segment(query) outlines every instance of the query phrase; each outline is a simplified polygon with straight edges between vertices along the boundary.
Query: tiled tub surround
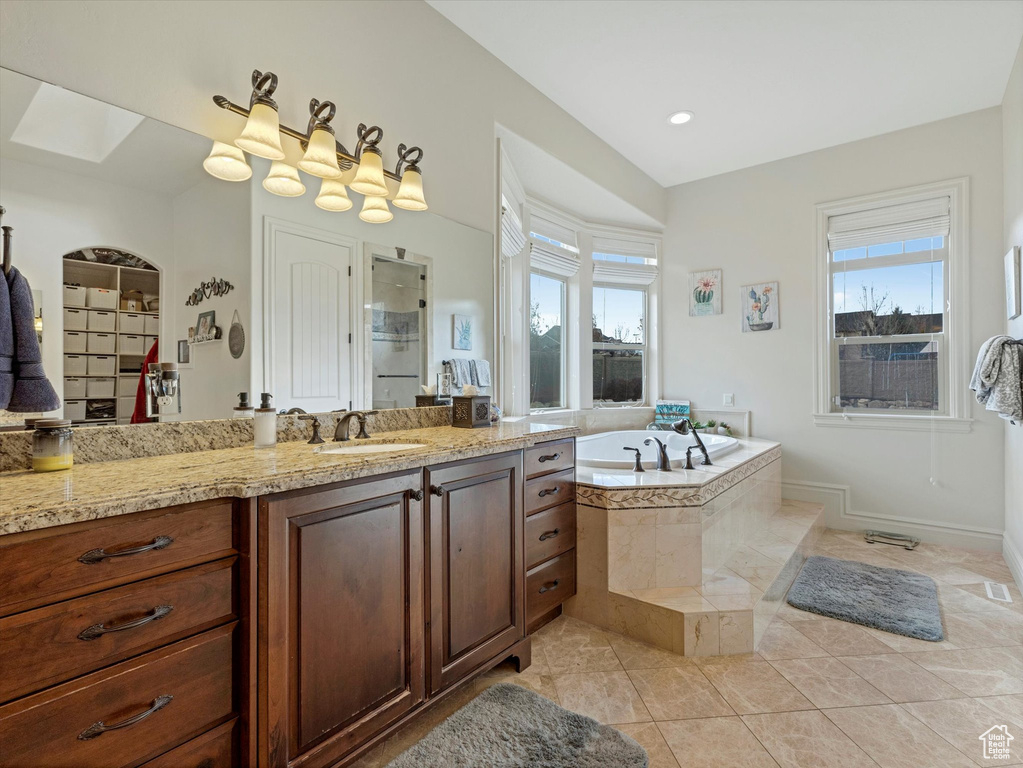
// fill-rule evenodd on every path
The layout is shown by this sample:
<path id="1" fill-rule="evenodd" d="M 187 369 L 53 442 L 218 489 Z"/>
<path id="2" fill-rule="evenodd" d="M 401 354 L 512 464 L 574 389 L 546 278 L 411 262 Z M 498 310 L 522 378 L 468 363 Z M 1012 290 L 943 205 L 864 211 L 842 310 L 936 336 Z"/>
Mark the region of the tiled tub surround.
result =
<path id="1" fill-rule="evenodd" d="M 0 473 L 0 535 L 213 499 L 235 497 L 243 498 L 326 484 L 526 448 L 536 443 L 575 436 L 576 428 L 523 423 L 499 424 L 490 428 L 469 430 L 445 426 L 374 433 L 372 440 L 352 442 L 351 446 L 372 443 L 421 443 L 424 447 L 391 452 L 342 456 L 315 452 L 306 442 L 284 442 L 271 449 L 240 447 L 81 464 L 63 472 L 37 473 L 27 470 Z"/>
<path id="2" fill-rule="evenodd" d="M 775 442 L 742 439 L 739 449 L 719 459 L 713 467 L 667 473 L 648 471 L 641 475 L 578 467 L 577 501 L 577 595 L 564 606 L 569 615 L 687 656 L 751 653 L 824 524 L 821 506 L 780 500 L 781 447 Z"/>

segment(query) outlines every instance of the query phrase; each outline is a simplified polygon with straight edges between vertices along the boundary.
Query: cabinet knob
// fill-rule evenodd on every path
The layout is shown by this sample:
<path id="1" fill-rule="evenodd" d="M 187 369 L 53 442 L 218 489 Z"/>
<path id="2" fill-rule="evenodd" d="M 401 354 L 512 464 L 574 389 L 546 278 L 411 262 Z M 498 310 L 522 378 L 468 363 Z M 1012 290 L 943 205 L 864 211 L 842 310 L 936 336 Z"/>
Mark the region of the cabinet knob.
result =
<path id="1" fill-rule="evenodd" d="M 423 491 L 419 489 L 414 490 L 410 491 L 410 496 L 412 500 L 417 501 L 422 501 L 424 497 Z"/>
<path id="2" fill-rule="evenodd" d="M 445 488 L 441 485 L 439 486 L 431 486 L 431 493 L 436 496 L 441 497 L 445 492 Z"/>

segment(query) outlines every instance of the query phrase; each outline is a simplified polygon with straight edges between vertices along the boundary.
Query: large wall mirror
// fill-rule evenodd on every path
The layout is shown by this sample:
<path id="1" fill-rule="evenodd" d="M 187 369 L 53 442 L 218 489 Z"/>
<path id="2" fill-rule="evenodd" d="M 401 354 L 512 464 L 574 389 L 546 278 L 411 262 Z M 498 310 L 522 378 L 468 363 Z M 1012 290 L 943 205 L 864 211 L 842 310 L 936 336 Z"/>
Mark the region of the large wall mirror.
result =
<path id="1" fill-rule="evenodd" d="M 272 392 L 277 409 L 314 412 L 340 409 L 412 407 L 423 384 L 430 385 L 451 358 L 495 361 L 493 236 L 430 213 L 397 210 L 392 221 L 373 225 L 358 219 L 358 207 L 342 213 L 324 211 L 312 204 L 320 180 L 303 176 L 308 191 L 298 198 L 279 197 L 262 188 L 270 163 L 252 156 L 253 178 L 232 184 L 209 176 L 201 166 L 212 145 L 209 139 L 9 70 L 0 69 L 0 202 L 6 209 L 4 224 L 14 227 L 14 264 L 30 281 L 41 307 L 43 366 L 64 402 L 64 414 L 82 426 L 130 423 L 142 369 L 155 344 L 157 360 L 179 363 L 182 412 L 161 419 L 195 420 L 231 417 L 239 392 Z"/>

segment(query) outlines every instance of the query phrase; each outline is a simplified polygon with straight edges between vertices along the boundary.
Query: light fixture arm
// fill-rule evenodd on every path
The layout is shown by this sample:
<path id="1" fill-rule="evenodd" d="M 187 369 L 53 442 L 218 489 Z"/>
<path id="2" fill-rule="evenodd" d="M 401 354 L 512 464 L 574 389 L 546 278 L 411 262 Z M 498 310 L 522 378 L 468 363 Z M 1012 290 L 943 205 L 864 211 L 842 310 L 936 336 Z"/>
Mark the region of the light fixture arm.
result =
<path id="1" fill-rule="evenodd" d="M 358 142 L 356 147 L 355 158 L 358 161 L 361 157 L 364 150 L 369 150 L 381 154 L 378 145 L 383 137 L 383 130 L 378 126 L 367 127 L 364 123 L 360 123 L 357 130 Z"/>
<path id="2" fill-rule="evenodd" d="M 334 136 L 334 130 L 330 123 L 336 113 L 336 106 L 333 102 L 327 101 L 321 102 L 314 98 L 310 102 L 309 108 L 310 116 L 308 124 L 306 137 L 309 138 L 314 130 L 319 129 L 325 130 Z"/>
<path id="3" fill-rule="evenodd" d="M 252 74 L 252 93 L 250 97 L 250 111 L 257 102 L 271 107 L 276 110 L 278 108 L 276 103 L 272 97 L 278 85 L 278 79 L 275 73 L 269 72 L 263 73 L 258 70 L 254 70 Z"/>
<path id="4" fill-rule="evenodd" d="M 423 157 L 423 151 L 419 146 L 407 147 L 403 142 L 397 146 L 398 161 L 395 169 L 394 176 L 401 177 L 405 166 L 412 170 L 422 173 L 418 165 Z"/>

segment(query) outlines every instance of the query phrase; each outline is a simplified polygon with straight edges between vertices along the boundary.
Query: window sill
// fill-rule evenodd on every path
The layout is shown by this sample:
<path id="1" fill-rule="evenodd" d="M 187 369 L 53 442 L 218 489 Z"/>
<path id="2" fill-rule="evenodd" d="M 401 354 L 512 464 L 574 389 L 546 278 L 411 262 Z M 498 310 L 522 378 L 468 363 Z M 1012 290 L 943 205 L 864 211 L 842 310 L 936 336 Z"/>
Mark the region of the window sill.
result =
<path id="1" fill-rule="evenodd" d="M 912 431 L 956 433 L 970 433 L 974 419 L 964 418 L 926 416 L 901 414 L 855 413 L 829 413 L 813 415 L 815 426 L 872 429 L 887 429 L 899 431 Z"/>

